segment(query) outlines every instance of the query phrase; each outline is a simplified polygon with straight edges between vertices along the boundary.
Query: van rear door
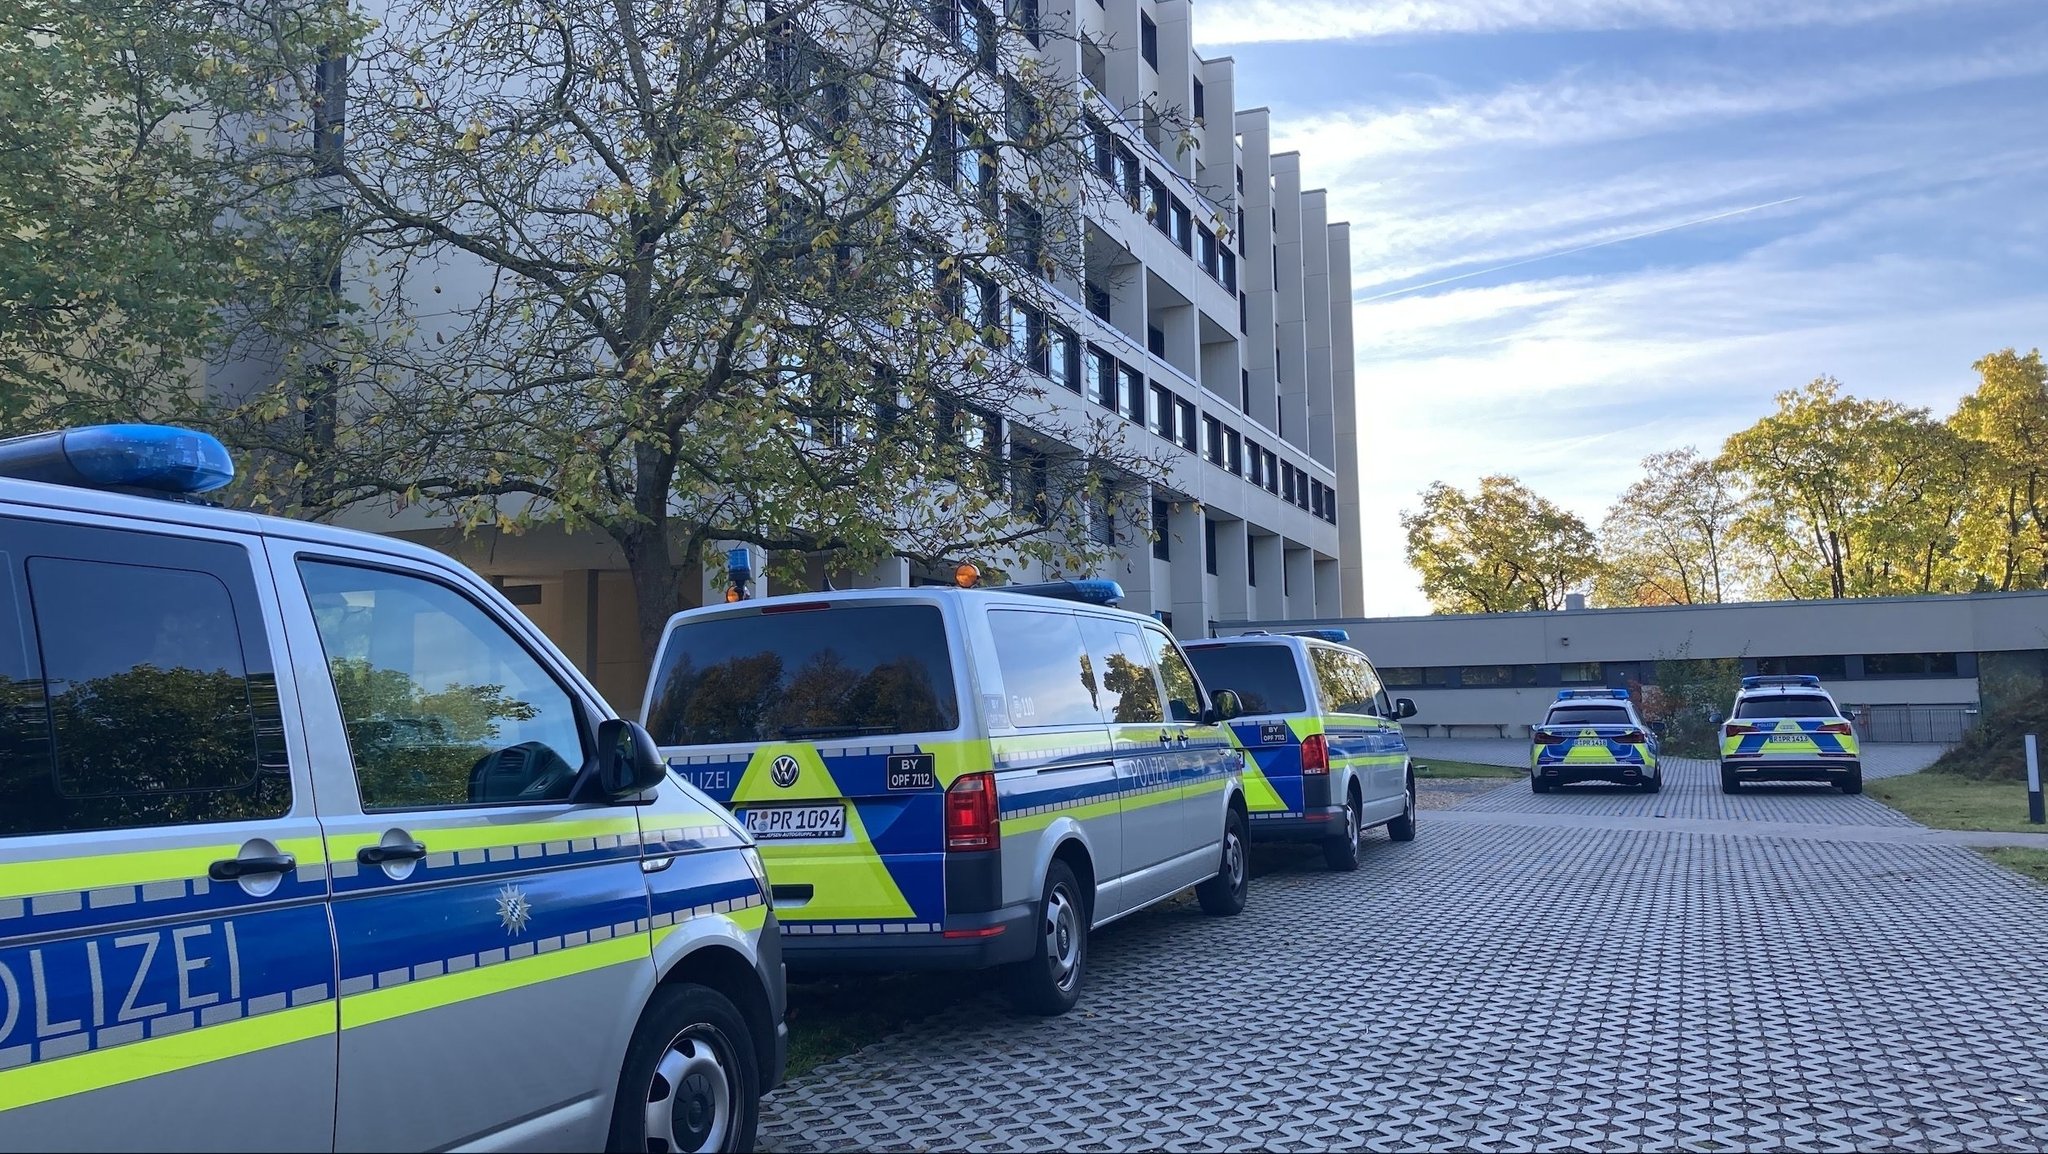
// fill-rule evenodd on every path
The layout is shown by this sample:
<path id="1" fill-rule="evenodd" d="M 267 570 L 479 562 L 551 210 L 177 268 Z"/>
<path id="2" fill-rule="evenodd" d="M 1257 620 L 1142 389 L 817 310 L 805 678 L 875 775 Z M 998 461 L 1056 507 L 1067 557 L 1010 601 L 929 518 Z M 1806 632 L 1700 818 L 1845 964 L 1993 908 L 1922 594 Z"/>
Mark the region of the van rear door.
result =
<path id="1" fill-rule="evenodd" d="M 738 815 L 760 844 L 780 922 L 791 935 L 938 929 L 945 916 L 944 790 L 962 773 L 989 766 L 965 764 L 953 626 L 932 600 L 830 599 L 779 600 L 683 614 L 671 625 L 658 653 L 642 716 L 673 769 Z"/>
<path id="2" fill-rule="evenodd" d="M 1211 697 L 1221 689 L 1237 693 L 1244 712 L 1226 725 L 1247 756 L 1244 780 L 1248 810 L 1255 815 L 1266 813 L 1300 815 L 1305 803 L 1302 769 L 1302 746 L 1304 737 L 1321 731 L 1307 716 L 1313 711 L 1295 647 L 1278 641 L 1271 643 L 1240 643 L 1186 646 L 1185 652 Z"/>

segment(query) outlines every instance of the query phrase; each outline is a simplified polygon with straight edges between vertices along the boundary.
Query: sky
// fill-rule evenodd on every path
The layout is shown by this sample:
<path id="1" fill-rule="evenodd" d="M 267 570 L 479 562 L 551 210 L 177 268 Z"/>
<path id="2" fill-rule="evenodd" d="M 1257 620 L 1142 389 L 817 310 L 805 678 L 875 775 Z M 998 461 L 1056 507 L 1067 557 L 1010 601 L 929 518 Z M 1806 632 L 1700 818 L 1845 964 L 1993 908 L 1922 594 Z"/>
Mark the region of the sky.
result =
<path id="1" fill-rule="evenodd" d="M 1416 574 L 1405 565 L 1399 516 L 1432 480 L 1468 487 L 1490 472 L 1511 473 L 1596 526 L 1649 453 L 1691 444 L 1711 453 L 1726 436 L 1771 411 L 1776 393 L 1831 374 L 1850 392 L 1948 411 L 1974 384 L 1971 362 L 1998 348 L 2048 346 L 2048 0 L 1193 0 L 1197 51 L 1235 57 L 1238 103 L 1273 110 L 1276 151 L 1300 150 L 1305 187 L 1329 190 L 1331 220 L 1350 220 L 1368 615 L 1427 612 Z"/>

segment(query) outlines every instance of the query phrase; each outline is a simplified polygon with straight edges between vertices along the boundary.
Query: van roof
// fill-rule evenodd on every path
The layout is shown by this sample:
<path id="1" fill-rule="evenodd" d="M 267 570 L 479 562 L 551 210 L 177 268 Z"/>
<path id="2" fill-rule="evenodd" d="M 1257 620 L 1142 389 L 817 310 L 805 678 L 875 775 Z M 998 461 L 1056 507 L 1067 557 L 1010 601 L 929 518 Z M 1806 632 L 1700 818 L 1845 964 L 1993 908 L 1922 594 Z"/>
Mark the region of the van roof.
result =
<path id="1" fill-rule="evenodd" d="M 714 604 L 679 611 L 670 617 L 670 626 L 686 619 L 694 620 L 713 617 L 753 615 L 763 612 L 795 612 L 807 607 L 822 609 L 841 604 L 922 602 L 931 604 L 976 602 L 1015 608 L 1058 609 L 1122 618 L 1159 625 L 1155 618 L 1129 610 L 1049 596 L 1006 592 L 1003 587 L 962 588 L 937 584 L 795 593 Z"/>

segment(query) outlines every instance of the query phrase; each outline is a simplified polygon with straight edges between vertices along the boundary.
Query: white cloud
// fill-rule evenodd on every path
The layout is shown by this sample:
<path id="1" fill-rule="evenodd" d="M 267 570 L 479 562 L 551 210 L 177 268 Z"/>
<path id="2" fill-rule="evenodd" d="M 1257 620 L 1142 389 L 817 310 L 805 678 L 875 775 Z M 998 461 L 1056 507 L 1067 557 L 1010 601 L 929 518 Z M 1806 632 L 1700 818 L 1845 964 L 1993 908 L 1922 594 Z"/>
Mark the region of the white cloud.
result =
<path id="1" fill-rule="evenodd" d="M 1979 0 L 1631 0 L 1201 0 L 1194 23 L 1202 46 L 1319 40 L 1340 40 L 1440 34 L 1481 34 L 1523 30 L 1568 31 L 1663 29 L 1694 31 L 1728 31 L 1748 29 L 1845 26 L 1910 15 L 1946 12 L 1981 6 Z"/>

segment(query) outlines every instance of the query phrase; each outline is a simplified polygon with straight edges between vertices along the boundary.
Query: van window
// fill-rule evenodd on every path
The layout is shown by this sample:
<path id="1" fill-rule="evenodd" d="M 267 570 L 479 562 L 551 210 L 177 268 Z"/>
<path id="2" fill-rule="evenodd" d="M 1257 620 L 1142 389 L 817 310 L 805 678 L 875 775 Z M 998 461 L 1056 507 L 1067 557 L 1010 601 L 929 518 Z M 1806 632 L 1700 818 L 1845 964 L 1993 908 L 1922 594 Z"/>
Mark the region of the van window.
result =
<path id="1" fill-rule="evenodd" d="M 1104 715 L 1112 722 L 1124 724 L 1161 723 L 1164 718 L 1156 672 L 1146 647 L 1134 629 L 1120 627 L 1114 621 L 1082 615 L 1079 622 L 1095 665 L 1101 672 L 1099 697 Z"/>
<path id="2" fill-rule="evenodd" d="M 1319 702 L 1323 712 L 1359 715 L 1370 715 L 1375 711 L 1374 700 L 1380 689 L 1378 680 L 1362 657 L 1342 650 L 1312 645 L 1309 652 L 1318 685 Z"/>
<path id="3" fill-rule="evenodd" d="M 1171 720 L 1178 722 L 1198 722 L 1204 708 L 1201 688 L 1193 671 L 1180 650 L 1163 631 L 1147 628 L 1146 638 L 1158 667 L 1166 691 L 1168 712 Z"/>
<path id="4" fill-rule="evenodd" d="M 18 570 L 0 553 L 0 835 L 180 825 L 282 816 L 291 806 L 290 780 L 275 686 L 258 620 L 244 620 L 223 577 L 210 571 L 62 557 L 32 556 Z M 246 553 L 236 547 L 196 546 L 190 551 L 218 552 L 221 563 L 247 565 Z M 111 535 L 90 531 L 95 542 Z"/>
<path id="5" fill-rule="evenodd" d="M 648 715 L 649 730 L 663 747 L 945 732 L 959 728 L 959 710 L 945 622 L 937 605 L 841 604 L 819 610 L 712 617 L 685 623 L 672 631 L 659 658 Z"/>
<path id="6" fill-rule="evenodd" d="M 1003 682 L 1009 724 L 1021 728 L 1103 724 L 1103 688 L 1094 662 L 1085 650 L 1080 629 L 1074 614 L 1023 610 L 990 610 L 987 621 L 993 639 L 997 666 Z M 992 724 L 1004 719 L 990 718 Z"/>
<path id="7" fill-rule="evenodd" d="M 1736 717 L 1744 719 L 1767 718 L 1832 718 L 1838 716 L 1837 708 L 1829 697 L 1811 695 L 1771 695 L 1746 698 L 1737 705 Z"/>
<path id="8" fill-rule="evenodd" d="M 1306 698 L 1293 651 L 1289 646 L 1278 644 L 1200 646 L 1188 651 L 1188 655 L 1204 684 L 1214 689 L 1227 689 L 1237 693 L 1246 714 L 1291 714 L 1307 712 Z"/>
<path id="9" fill-rule="evenodd" d="M 503 625 L 457 591 L 422 577 L 342 564 L 301 561 L 301 571 L 350 745 L 363 808 L 373 810 L 565 800 L 585 759 L 584 727 L 574 700 L 554 677 Z"/>

